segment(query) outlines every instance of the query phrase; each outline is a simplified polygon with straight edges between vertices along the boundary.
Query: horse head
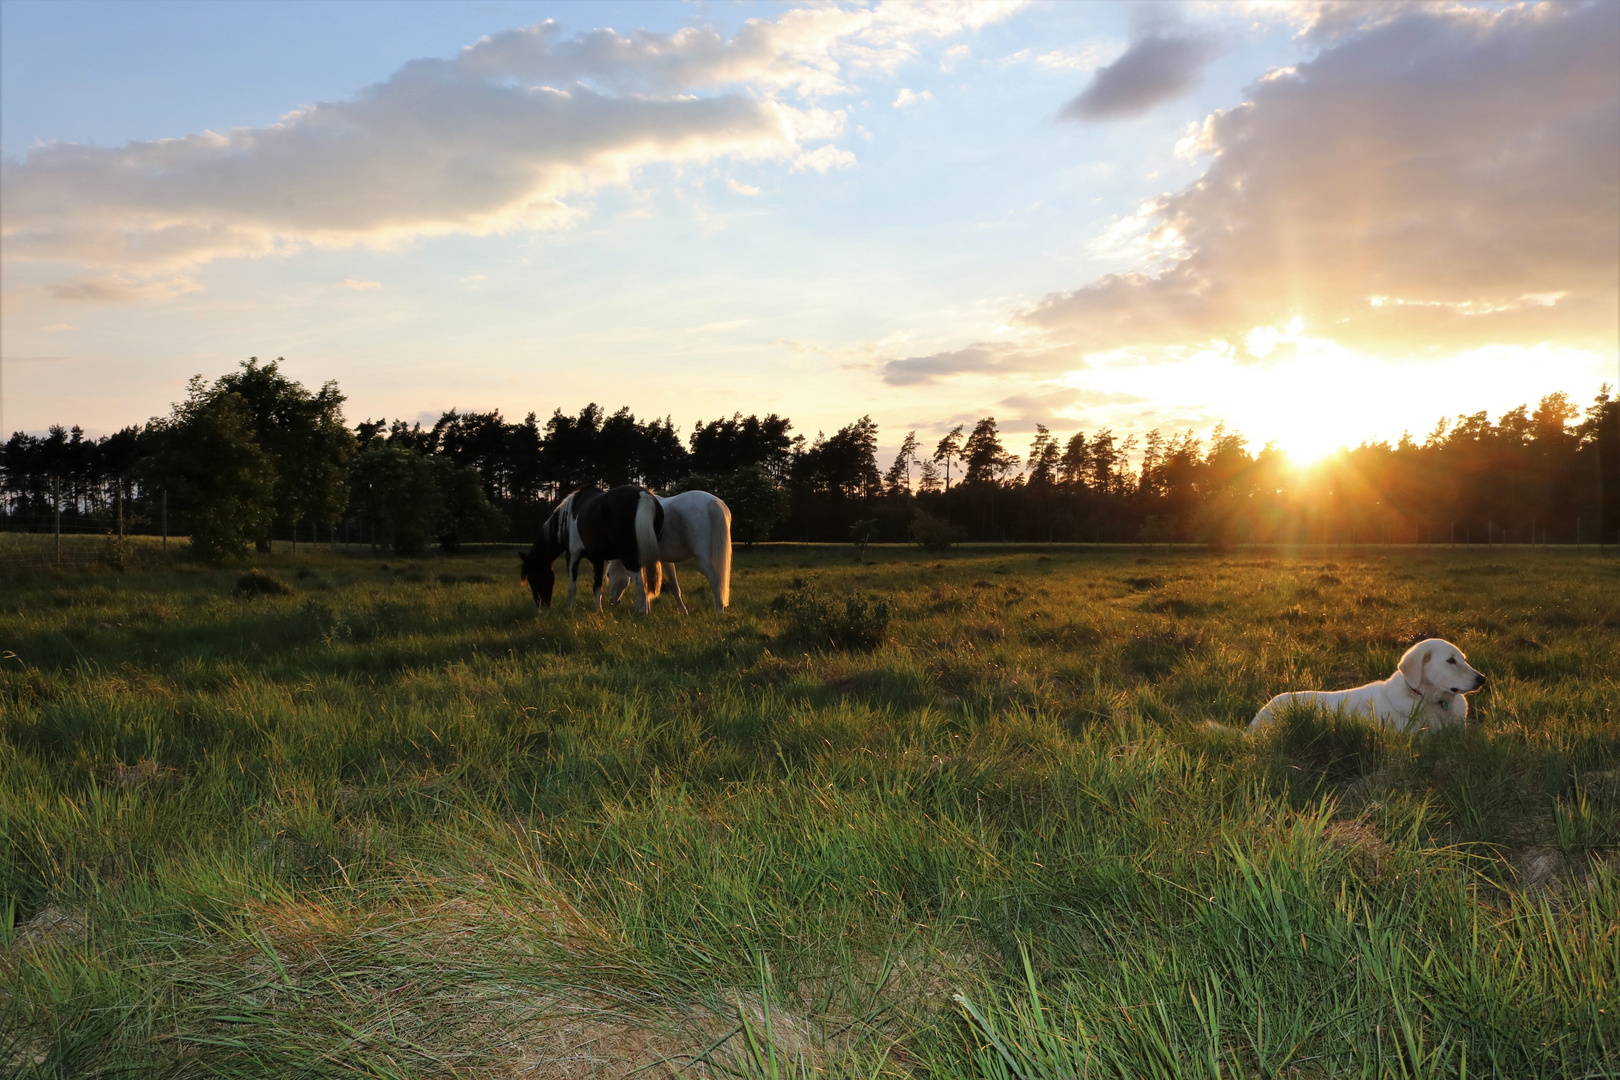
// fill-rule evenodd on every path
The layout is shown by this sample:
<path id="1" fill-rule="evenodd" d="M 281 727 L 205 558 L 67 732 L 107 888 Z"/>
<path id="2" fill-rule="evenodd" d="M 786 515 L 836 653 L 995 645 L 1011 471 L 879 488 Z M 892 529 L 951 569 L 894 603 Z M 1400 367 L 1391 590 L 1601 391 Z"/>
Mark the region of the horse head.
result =
<path id="1" fill-rule="evenodd" d="M 538 544 L 532 550 L 519 554 L 521 567 L 520 581 L 529 584 L 537 609 L 549 609 L 556 578 L 553 563 L 555 555 L 548 559 Z"/>

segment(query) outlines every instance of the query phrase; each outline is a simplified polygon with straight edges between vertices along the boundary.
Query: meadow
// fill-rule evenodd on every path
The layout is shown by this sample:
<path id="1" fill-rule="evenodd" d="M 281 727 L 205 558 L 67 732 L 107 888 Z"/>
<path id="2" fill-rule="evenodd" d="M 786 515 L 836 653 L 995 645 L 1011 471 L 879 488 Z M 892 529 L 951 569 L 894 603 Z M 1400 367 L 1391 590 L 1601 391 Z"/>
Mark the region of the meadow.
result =
<path id="1" fill-rule="evenodd" d="M 415 560 L 304 549 L 241 566 L 200 567 L 136 541 L 117 570 L 25 568 L 0 587 L 0 1073 L 44 1077 L 1125 1077 L 1596 1077 L 1620 1074 L 1620 558 L 1588 548 L 1384 547 L 1211 552 L 1168 547 L 738 548 L 732 613 L 717 615 L 699 574 L 682 576 L 691 612 L 535 613 L 509 546 Z M 1302 711 L 1255 738 L 1240 728 L 1273 692 L 1382 679 L 1409 643 L 1431 635 L 1456 641 L 1489 679 L 1467 727 L 1417 739 Z"/>

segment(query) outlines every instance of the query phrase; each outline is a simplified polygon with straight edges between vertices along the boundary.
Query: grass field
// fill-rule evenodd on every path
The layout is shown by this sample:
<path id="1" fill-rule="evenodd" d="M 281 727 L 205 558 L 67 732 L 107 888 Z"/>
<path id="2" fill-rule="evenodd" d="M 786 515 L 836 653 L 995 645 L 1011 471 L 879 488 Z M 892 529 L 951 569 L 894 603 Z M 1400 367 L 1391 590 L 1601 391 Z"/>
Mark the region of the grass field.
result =
<path id="1" fill-rule="evenodd" d="M 127 570 L 16 574 L 0 591 L 0 1070 L 25 1076 L 519 1077 L 661 1076 L 1308 1077 L 1599 1077 L 1620 1073 L 1620 558 L 1573 550 L 1408 548 L 1213 554 L 1165 549 L 961 549 L 951 554 L 775 546 L 737 552 L 733 613 L 716 616 L 700 576 L 684 575 L 692 613 L 535 614 L 510 549 L 407 562 L 306 552 L 257 563 L 291 591 L 239 597 L 242 571 L 133 557 Z M 1259 739 L 1234 730 L 1273 692 L 1384 678 L 1407 643 L 1428 635 L 1455 640 L 1490 679 L 1468 727 L 1415 741 L 1329 717 L 1295 714 Z M 846 652 L 807 637 L 818 601 L 855 592 L 873 599 L 839 614 L 879 647 Z"/>

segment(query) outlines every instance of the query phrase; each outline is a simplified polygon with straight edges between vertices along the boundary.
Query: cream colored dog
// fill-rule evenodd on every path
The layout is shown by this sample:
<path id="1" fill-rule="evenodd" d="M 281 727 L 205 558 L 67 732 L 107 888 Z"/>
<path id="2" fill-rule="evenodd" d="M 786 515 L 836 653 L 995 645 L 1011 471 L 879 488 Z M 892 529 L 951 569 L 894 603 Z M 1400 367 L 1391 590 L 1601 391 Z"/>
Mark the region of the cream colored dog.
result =
<path id="1" fill-rule="evenodd" d="M 1400 732 L 1432 730 L 1465 721 L 1468 709 L 1465 694 L 1480 689 L 1486 681 L 1481 673 L 1469 666 L 1463 653 L 1454 645 L 1436 637 L 1415 643 L 1400 659 L 1396 672 L 1389 679 L 1342 691 L 1307 691 L 1284 693 L 1272 698 L 1257 714 L 1250 726 L 1253 730 L 1272 720 L 1288 704 L 1314 705 L 1328 711 L 1367 716 Z"/>

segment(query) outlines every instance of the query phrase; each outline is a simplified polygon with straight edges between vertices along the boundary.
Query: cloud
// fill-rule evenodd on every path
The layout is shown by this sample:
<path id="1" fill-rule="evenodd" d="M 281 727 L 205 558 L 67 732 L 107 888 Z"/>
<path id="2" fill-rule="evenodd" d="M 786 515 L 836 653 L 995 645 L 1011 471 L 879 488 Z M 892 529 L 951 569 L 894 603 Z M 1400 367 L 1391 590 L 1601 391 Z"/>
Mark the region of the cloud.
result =
<path id="1" fill-rule="evenodd" d="M 1076 370 L 1085 366 L 1077 353 L 1068 347 L 1033 347 L 1012 342 L 987 342 L 925 356 L 888 360 L 879 369 L 883 381 L 892 386 L 907 386 L 928 384 L 950 376 L 969 374 L 1003 374 Z"/>
<path id="2" fill-rule="evenodd" d="M 625 35 L 603 28 L 563 41 L 555 20 L 486 37 L 462 52 L 457 66 L 475 77 L 523 78 L 555 85 L 577 82 L 620 93 L 664 94 L 731 84 L 746 84 L 767 89 L 790 89 L 808 96 L 845 92 L 849 71 L 893 71 L 917 54 L 915 38 L 944 38 L 1004 19 L 1023 6 L 1023 0 L 985 0 L 949 5 L 886 1 L 870 7 L 814 6 L 787 11 L 775 20 L 749 20 L 729 42 L 710 26 L 688 27 L 671 34 L 640 30 Z"/>
<path id="3" fill-rule="evenodd" d="M 738 194 L 751 197 L 758 196 L 761 192 L 760 187 L 744 184 L 733 178 L 727 178 L 727 185 L 732 191 Z"/>
<path id="4" fill-rule="evenodd" d="M 1182 95 L 1196 84 L 1204 66 L 1218 54 L 1215 40 L 1203 35 L 1154 33 L 1135 42 L 1116 60 L 1097 71 L 1090 85 L 1060 111 L 1060 118 L 1084 122 L 1123 119 L 1142 115 L 1158 105 Z"/>
<path id="5" fill-rule="evenodd" d="M 852 152 L 828 144 L 798 156 L 793 163 L 795 171 L 811 170 L 823 174 L 833 168 L 848 168 L 857 165 L 857 159 Z"/>
<path id="6" fill-rule="evenodd" d="M 1620 25 L 1610 5 L 1543 5 L 1505 8 L 1420 7 L 1332 40 L 1314 59 L 1255 83 L 1244 103 L 1209 117 L 1191 149 L 1213 156 L 1207 171 L 1194 183 L 1147 206 L 1136 223 L 1161 265 L 1107 276 L 1074 291 L 1053 295 L 1021 317 L 1024 325 L 1060 334 L 1088 351 L 1245 340 L 1252 330 L 1300 320 L 1308 333 L 1380 354 L 1546 341 L 1612 350 L 1616 343 L 1620 234 Z"/>
<path id="7" fill-rule="evenodd" d="M 1009 396 L 997 402 L 998 427 L 1006 434 L 1033 432 L 1037 425 L 1065 428 L 1074 424 L 1073 419 L 1060 415 L 1059 411 L 1073 405 L 1081 393 L 1076 389 L 1065 387 L 1043 393 L 1026 393 Z"/>
<path id="8" fill-rule="evenodd" d="M 925 90 L 920 93 L 915 92 L 908 88 L 901 88 L 892 104 L 896 108 L 904 108 L 921 101 L 929 101 L 933 99 L 932 91 Z"/>
<path id="9" fill-rule="evenodd" d="M 917 40 L 946 37 L 1005 17 L 1018 3 L 984 2 L 946 6 L 883 3 L 871 8 L 813 7 L 786 11 L 773 21 L 751 20 L 729 41 L 711 27 L 689 27 L 673 34 L 597 30 L 565 40 L 554 22 L 485 37 L 450 60 L 417 59 L 349 100 L 317 103 L 288 113 L 277 124 L 106 147 L 52 142 L 0 165 L 5 198 L 0 226 L 6 260 L 65 262 L 103 271 L 48 290 L 60 298 L 133 300 L 134 274 L 169 273 L 218 258 L 292 252 L 309 245 L 389 244 L 425 236 L 567 226 L 586 214 L 568 200 L 628 179 L 639 166 L 720 159 L 777 159 L 818 171 L 855 164 L 853 155 L 831 146 L 803 147 L 841 134 L 846 114 L 814 103 L 864 72 L 892 70 L 917 52 Z"/>
<path id="10" fill-rule="evenodd" d="M 183 275 L 177 275 L 162 279 L 145 281 L 121 275 L 106 275 L 51 283 L 46 288 L 47 293 L 55 299 L 70 301 L 85 301 L 105 303 L 121 303 L 168 300 L 187 293 L 202 290 L 201 284 Z"/>
<path id="11" fill-rule="evenodd" d="M 1076 70 L 1084 72 L 1090 72 L 1096 70 L 1105 55 L 1111 50 L 1111 46 L 1101 43 L 1093 43 L 1079 49 L 1059 49 L 1050 51 L 1034 58 L 1036 63 L 1045 67 Z"/>
<path id="12" fill-rule="evenodd" d="M 372 280 L 360 280 L 352 279 L 346 279 L 341 283 L 343 287 L 356 290 L 365 290 L 378 289 L 382 287 L 380 282 Z"/>

